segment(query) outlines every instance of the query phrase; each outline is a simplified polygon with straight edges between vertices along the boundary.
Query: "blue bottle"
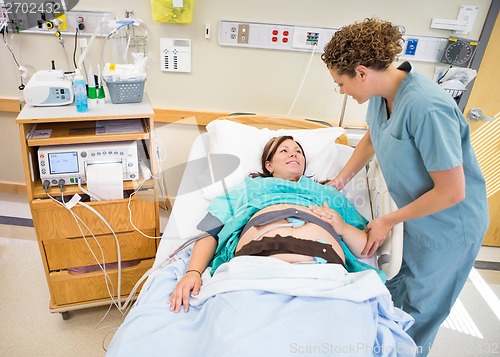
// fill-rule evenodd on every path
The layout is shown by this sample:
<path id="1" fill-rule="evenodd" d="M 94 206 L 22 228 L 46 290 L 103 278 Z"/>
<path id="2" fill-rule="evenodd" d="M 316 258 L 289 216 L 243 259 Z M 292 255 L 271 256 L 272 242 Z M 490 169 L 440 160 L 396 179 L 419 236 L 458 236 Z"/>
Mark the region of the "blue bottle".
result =
<path id="1" fill-rule="evenodd" d="M 75 101 L 77 112 L 83 113 L 88 111 L 88 101 L 87 92 L 85 78 L 81 75 L 79 70 L 77 69 L 73 80 L 74 94 Z"/>

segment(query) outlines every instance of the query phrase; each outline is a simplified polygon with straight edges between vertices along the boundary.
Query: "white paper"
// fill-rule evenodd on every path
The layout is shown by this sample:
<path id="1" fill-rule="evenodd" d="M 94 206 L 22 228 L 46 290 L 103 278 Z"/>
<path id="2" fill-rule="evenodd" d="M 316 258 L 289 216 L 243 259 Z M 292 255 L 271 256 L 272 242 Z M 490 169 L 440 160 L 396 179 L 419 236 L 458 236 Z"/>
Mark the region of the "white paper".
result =
<path id="1" fill-rule="evenodd" d="M 126 120 L 98 121 L 96 123 L 96 135 L 112 134 L 135 133 L 140 132 L 144 132 L 144 129 L 142 125 L 141 119 L 133 119 Z"/>
<path id="2" fill-rule="evenodd" d="M 86 170 L 87 186 L 88 191 L 102 200 L 123 199 L 123 182 L 122 163 L 106 163 L 100 164 L 96 163 L 87 166 Z"/>
<path id="3" fill-rule="evenodd" d="M 52 130 L 53 129 L 48 129 L 44 130 L 35 130 L 31 138 L 50 138 Z"/>

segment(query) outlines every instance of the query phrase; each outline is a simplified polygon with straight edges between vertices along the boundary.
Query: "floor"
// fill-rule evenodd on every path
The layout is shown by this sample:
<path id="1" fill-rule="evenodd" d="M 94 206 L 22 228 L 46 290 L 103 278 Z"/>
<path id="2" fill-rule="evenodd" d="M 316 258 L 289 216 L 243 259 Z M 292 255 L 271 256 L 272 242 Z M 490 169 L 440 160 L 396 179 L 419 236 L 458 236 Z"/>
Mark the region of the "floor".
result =
<path id="1" fill-rule="evenodd" d="M 106 347 L 122 319 L 122 315 L 116 308 L 100 307 L 70 312 L 69 320 L 63 320 L 61 315 L 51 313 L 48 308 L 49 294 L 34 230 L 31 225 L 29 208 L 25 196 L 0 194 L 0 296 L 1 300 L 0 313 L 3 322 L 0 326 L 0 350 L 3 356 L 70 356 L 75 357 L 104 356 Z M 477 259 L 476 267 L 472 272 L 451 314 L 442 326 L 430 356 L 434 357 L 447 356 L 500 356 L 500 248 L 483 247 Z M 160 221 L 163 228 L 167 218 L 165 213 Z"/>

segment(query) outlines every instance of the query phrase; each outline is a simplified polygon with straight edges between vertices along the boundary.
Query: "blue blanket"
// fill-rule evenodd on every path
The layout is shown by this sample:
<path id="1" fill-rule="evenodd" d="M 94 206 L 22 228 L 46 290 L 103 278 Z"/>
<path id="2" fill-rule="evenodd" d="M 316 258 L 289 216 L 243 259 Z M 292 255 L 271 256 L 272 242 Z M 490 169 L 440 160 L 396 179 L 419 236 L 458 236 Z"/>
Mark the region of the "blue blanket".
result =
<path id="1" fill-rule="evenodd" d="M 111 357 L 161 356 L 184 357 L 201 356 L 208 357 L 233 356 L 237 357 L 274 356 L 305 356 L 390 356 L 407 357 L 415 355 L 416 347 L 413 341 L 405 332 L 412 324 L 412 317 L 392 305 L 389 293 L 382 282 L 373 271 L 349 273 L 341 266 L 334 264 L 290 264 L 271 257 L 238 257 L 220 266 L 212 278 L 207 270 L 203 276 L 203 285 L 199 296 L 190 300 L 189 312 L 170 312 L 167 302 L 179 279 L 183 277 L 189 258 L 189 251 L 180 253 L 177 261 L 161 269 L 148 279 L 135 305 L 113 337 L 106 356 Z"/>
<path id="2" fill-rule="evenodd" d="M 302 175 L 298 182 L 275 178 L 246 178 L 243 184 L 229 190 L 223 195 L 214 198 L 208 208 L 209 212 L 216 217 L 224 224 L 224 228 L 218 233 L 219 241 L 212 265 L 212 275 L 220 265 L 232 259 L 236 248 L 241 230 L 251 217 L 262 208 L 277 204 L 293 204 L 307 207 L 312 206 L 322 206 L 325 201 L 330 207 L 336 210 L 345 222 L 359 229 L 364 230 L 368 221 L 361 215 L 347 198 L 335 188 L 329 185 L 322 185 Z M 349 272 L 356 272 L 368 269 L 375 269 L 383 281 L 385 281 L 385 275 L 382 271 L 360 261 L 356 258 L 341 239 L 341 244 L 346 257 L 346 267 Z"/>

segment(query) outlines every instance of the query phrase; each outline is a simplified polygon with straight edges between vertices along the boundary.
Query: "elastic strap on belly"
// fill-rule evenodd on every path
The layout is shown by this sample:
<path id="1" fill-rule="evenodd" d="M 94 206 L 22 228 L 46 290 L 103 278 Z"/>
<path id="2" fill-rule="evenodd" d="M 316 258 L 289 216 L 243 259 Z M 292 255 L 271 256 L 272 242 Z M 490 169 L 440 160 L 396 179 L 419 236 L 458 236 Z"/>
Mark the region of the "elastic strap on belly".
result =
<path id="1" fill-rule="evenodd" d="M 282 236 L 278 234 L 273 237 L 264 237 L 259 241 L 252 240 L 235 253 L 235 256 L 249 255 L 260 256 L 269 256 L 277 254 L 297 254 L 320 258 L 324 259 L 327 263 L 332 263 L 344 265 L 344 262 L 330 244 L 298 238 L 291 236 Z"/>
<path id="2" fill-rule="evenodd" d="M 290 218 L 294 218 L 302 220 L 306 222 L 313 223 L 320 226 L 328 232 L 340 243 L 340 240 L 337 234 L 331 225 L 314 215 L 294 208 L 289 208 L 281 210 L 266 212 L 259 215 L 249 220 L 240 233 L 240 237 L 249 229 L 252 227 L 258 227 L 266 225 L 266 224 L 275 222 L 282 219 Z"/>

